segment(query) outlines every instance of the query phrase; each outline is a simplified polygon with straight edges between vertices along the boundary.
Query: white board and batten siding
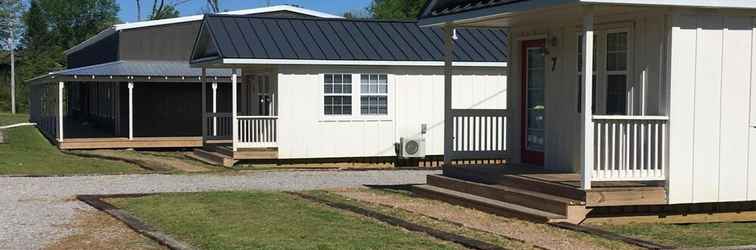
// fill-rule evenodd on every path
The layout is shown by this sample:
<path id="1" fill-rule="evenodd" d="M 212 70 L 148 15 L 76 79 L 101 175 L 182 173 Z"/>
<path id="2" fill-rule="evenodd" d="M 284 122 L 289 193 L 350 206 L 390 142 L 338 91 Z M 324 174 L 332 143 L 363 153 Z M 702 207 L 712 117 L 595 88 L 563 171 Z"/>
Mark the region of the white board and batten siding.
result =
<path id="1" fill-rule="evenodd" d="M 756 200 L 756 127 L 756 104 L 754 100 L 756 64 L 756 17 L 740 15 L 726 16 L 719 14 L 692 14 L 685 13 L 673 15 L 671 24 L 670 87 L 670 117 L 669 202 L 673 204 Z"/>
<path id="2" fill-rule="evenodd" d="M 279 66 L 278 71 L 279 130 L 278 147 L 279 158 L 285 159 L 318 158 L 334 158 L 395 156 L 394 145 L 402 137 L 413 137 L 420 136 L 422 123 L 427 125 L 427 132 L 424 136 L 426 143 L 426 155 L 443 155 L 444 82 L 443 67 L 356 67 L 334 66 Z M 455 73 L 453 88 L 453 108 L 468 109 L 506 109 L 506 68 L 458 67 Z M 352 84 L 353 95 L 352 99 L 353 111 L 351 116 L 325 116 L 323 110 L 323 80 L 326 73 L 353 73 Z M 388 115 L 380 116 L 360 116 L 359 97 L 360 73 L 381 74 L 388 74 Z"/>

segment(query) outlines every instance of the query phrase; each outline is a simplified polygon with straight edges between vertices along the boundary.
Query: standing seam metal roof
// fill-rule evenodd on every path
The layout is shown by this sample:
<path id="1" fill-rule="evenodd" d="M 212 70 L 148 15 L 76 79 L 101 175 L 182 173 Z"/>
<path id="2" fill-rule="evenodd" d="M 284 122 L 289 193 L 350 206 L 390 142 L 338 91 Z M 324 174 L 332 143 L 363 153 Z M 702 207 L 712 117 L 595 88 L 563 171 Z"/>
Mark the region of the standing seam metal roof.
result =
<path id="1" fill-rule="evenodd" d="M 207 15 L 201 28 L 213 37 L 207 41 L 215 41 L 221 58 L 269 59 L 318 60 L 419 61 L 443 61 L 443 31 L 439 27 L 421 28 L 414 21 L 396 21 L 349 19 L 314 19 L 259 17 L 246 17 L 222 15 Z M 507 33 L 502 29 L 484 28 L 457 29 L 458 39 L 455 40 L 455 62 L 506 62 Z"/>

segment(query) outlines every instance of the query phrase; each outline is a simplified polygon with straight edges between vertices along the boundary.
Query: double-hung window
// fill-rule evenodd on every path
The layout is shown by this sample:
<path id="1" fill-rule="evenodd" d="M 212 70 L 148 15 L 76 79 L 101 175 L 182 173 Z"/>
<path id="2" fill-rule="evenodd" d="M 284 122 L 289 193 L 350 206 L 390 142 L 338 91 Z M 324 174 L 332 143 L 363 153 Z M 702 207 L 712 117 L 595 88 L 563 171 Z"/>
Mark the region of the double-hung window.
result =
<path id="1" fill-rule="evenodd" d="M 602 107 L 598 112 L 610 115 L 625 115 L 628 111 L 628 95 L 629 61 L 629 33 L 626 31 L 599 31 L 594 38 L 595 44 L 594 49 L 593 88 L 594 112 L 597 112 L 596 107 Z M 582 84 L 583 74 L 582 69 L 583 65 L 582 56 L 582 35 L 578 34 L 577 62 L 578 82 L 578 113 L 582 112 Z M 601 106 L 596 105 L 601 101 Z"/>
<path id="2" fill-rule="evenodd" d="M 352 115 L 352 74 L 324 74 L 324 115 Z"/>
<path id="3" fill-rule="evenodd" d="M 360 74 L 360 105 L 361 115 L 384 115 L 388 114 L 388 80 L 386 74 Z"/>
<path id="4" fill-rule="evenodd" d="M 628 32 L 611 32 L 606 34 L 606 67 L 607 99 L 606 113 L 610 115 L 622 115 L 626 114 L 627 106 L 627 90 L 628 68 Z"/>

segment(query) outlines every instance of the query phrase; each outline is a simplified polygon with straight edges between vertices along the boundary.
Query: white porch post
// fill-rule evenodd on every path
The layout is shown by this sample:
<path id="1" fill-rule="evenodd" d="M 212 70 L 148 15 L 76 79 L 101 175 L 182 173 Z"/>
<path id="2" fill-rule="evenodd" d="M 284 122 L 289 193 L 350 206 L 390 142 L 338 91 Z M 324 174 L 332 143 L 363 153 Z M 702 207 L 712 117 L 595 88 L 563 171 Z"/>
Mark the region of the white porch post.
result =
<path id="1" fill-rule="evenodd" d="M 593 124 L 592 120 L 593 112 L 592 107 L 593 99 L 593 57 L 594 39 L 593 24 L 594 20 L 593 13 L 589 10 L 583 18 L 583 32 L 582 36 L 583 42 L 582 50 L 583 60 L 583 74 L 582 103 L 583 111 L 581 115 L 581 127 L 582 131 L 581 144 L 581 164 L 582 162 L 581 185 L 582 189 L 586 190 L 591 189 L 591 180 L 593 168 L 593 161 L 594 147 L 593 149 L 594 135 Z"/>
<path id="2" fill-rule="evenodd" d="M 134 83 L 132 82 L 128 82 L 128 97 L 129 107 L 128 111 L 129 121 L 129 140 L 133 140 L 134 139 L 133 126 L 133 93 Z"/>
<path id="3" fill-rule="evenodd" d="M 207 93 L 206 88 L 206 68 L 203 67 L 201 70 L 201 88 L 202 88 L 201 92 L 202 96 L 201 99 L 202 103 L 201 106 L 202 128 L 202 138 L 203 144 L 205 143 L 208 129 L 207 128 L 208 124 L 207 123 L 207 110 L 206 106 L 207 106 L 206 102 L 207 96 L 206 98 Z"/>
<path id="4" fill-rule="evenodd" d="M 213 114 L 217 113 L 217 89 L 218 85 L 217 82 L 213 82 L 212 85 L 212 112 Z M 215 115 L 213 118 L 213 136 L 217 136 L 217 118 Z"/>
<path id="5" fill-rule="evenodd" d="M 232 73 L 232 110 L 232 148 L 235 153 L 237 151 L 238 135 L 237 125 L 238 127 L 237 118 L 237 70 L 233 68 Z"/>
<path id="6" fill-rule="evenodd" d="M 452 87 L 453 65 L 452 66 L 453 58 L 453 27 L 448 23 L 445 28 L 445 35 L 444 42 L 445 40 L 444 61 L 445 61 L 444 68 L 444 166 L 450 166 L 452 160 L 453 128 L 452 105 Z"/>
<path id="7" fill-rule="evenodd" d="M 59 82 L 58 85 L 58 140 L 59 142 L 63 142 L 64 138 L 64 101 L 63 97 L 64 87 L 64 82 Z"/>

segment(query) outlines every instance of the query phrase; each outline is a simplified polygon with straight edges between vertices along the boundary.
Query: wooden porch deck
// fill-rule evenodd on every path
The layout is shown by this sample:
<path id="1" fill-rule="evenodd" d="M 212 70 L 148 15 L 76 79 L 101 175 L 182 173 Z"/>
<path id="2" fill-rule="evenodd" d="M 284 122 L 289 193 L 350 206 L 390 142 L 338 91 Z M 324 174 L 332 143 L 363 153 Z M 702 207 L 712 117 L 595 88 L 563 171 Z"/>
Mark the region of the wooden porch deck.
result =
<path id="1" fill-rule="evenodd" d="M 119 137 L 117 138 L 64 138 L 63 142 L 58 142 L 58 148 L 65 150 L 94 149 L 115 149 L 138 148 L 193 148 L 202 147 L 202 137 L 139 137 L 132 139 Z"/>
<path id="2" fill-rule="evenodd" d="M 507 164 L 496 166 L 456 167 L 448 167 L 443 170 L 444 176 L 491 185 L 513 185 L 525 188 L 567 197 L 582 201 L 589 207 L 612 206 L 641 205 L 654 205 L 667 204 L 666 190 L 663 181 L 608 181 L 602 182 L 596 181 L 592 183 L 592 188 L 587 191 L 580 189 L 580 175 L 575 173 L 546 170 L 538 166 L 516 165 Z"/>
<path id="3" fill-rule="evenodd" d="M 578 224 L 587 217 L 593 209 L 606 207 L 667 205 L 666 189 L 663 182 L 656 181 L 644 182 L 593 182 L 593 188 L 587 191 L 580 189 L 580 175 L 573 173 L 546 170 L 540 167 L 517 165 L 461 166 L 444 167 L 442 175 L 432 175 L 428 177 L 428 184 L 416 188 L 419 194 L 444 200 L 464 206 L 469 206 L 494 213 L 545 222 L 554 222 L 565 221 Z"/>

